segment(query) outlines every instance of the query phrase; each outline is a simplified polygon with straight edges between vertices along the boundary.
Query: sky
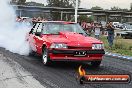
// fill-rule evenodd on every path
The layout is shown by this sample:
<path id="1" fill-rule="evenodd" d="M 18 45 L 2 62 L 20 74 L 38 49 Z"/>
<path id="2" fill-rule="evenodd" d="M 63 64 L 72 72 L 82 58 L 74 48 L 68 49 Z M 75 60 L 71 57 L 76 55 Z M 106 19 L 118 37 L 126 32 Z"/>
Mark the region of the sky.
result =
<path id="1" fill-rule="evenodd" d="M 109 9 L 114 6 L 117 6 L 121 8 L 125 8 L 130 9 L 130 3 L 132 3 L 132 0 L 81 0 L 81 4 L 80 7 L 83 8 L 88 8 L 88 9 L 94 6 L 99 6 L 105 9 Z M 29 1 L 35 1 L 40 3 L 44 3 L 45 5 L 46 1 L 47 0 L 26 0 Z"/>

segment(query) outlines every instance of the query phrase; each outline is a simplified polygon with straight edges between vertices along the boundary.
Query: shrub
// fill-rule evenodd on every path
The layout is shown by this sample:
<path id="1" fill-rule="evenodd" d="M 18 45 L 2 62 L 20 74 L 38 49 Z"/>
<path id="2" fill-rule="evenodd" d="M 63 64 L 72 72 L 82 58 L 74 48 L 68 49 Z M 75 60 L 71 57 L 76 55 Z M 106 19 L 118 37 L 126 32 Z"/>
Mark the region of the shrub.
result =
<path id="1" fill-rule="evenodd" d="M 132 52 L 132 46 L 129 46 L 129 50 L 131 50 Z"/>

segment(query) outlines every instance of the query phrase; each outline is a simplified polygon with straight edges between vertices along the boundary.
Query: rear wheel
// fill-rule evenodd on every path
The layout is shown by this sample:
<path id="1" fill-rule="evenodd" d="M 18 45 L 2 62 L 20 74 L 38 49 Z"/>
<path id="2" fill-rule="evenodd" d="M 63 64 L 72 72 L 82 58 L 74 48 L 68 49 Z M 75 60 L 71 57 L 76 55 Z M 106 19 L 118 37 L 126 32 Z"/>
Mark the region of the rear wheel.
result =
<path id="1" fill-rule="evenodd" d="M 43 64 L 47 66 L 51 64 L 51 61 L 49 57 L 48 51 L 46 47 L 44 47 L 43 50 L 42 58 Z"/>
<path id="2" fill-rule="evenodd" d="M 92 67 L 99 67 L 101 63 L 101 61 L 92 61 L 91 63 Z"/>
<path id="3" fill-rule="evenodd" d="M 36 52 L 35 53 L 32 49 L 29 54 L 29 56 L 35 56 Z"/>
<path id="4" fill-rule="evenodd" d="M 35 56 L 36 54 L 36 52 L 32 50 L 31 46 L 30 49 L 29 56 Z"/>

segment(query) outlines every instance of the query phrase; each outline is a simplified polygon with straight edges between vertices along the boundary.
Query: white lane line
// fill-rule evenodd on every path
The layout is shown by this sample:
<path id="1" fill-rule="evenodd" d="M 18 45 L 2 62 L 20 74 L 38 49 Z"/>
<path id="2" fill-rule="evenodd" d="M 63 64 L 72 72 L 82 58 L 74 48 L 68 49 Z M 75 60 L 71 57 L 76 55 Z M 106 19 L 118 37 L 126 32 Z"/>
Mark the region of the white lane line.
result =
<path id="1" fill-rule="evenodd" d="M 107 52 L 106 51 L 105 55 L 116 57 L 123 59 L 125 59 L 132 60 L 132 57 L 130 56 L 124 56 L 119 54 Z"/>

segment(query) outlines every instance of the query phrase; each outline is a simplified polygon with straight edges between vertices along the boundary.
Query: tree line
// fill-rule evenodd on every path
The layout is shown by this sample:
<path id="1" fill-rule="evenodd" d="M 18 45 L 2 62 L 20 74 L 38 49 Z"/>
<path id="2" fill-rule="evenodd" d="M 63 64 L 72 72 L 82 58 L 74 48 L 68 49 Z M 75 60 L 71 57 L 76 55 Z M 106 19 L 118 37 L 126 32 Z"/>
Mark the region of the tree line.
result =
<path id="1" fill-rule="evenodd" d="M 40 6 L 55 7 L 70 8 L 74 8 L 75 6 L 75 1 L 77 0 L 47 0 L 47 4 L 45 5 L 41 3 L 33 2 L 26 2 L 26 0 L 12 0 L 11 2 L 18 5 L 22 5 L 33 6 Z M 120 11 L 132 11 L 132 2 L 130 8 L 131 9 L 125 9 L 127 8 L 123 9 L 122 9 L 116 6 L 110 8 L 112 9 L 109 10 Z M 89 22 L 93 21 L 93 17 L 92 16 L 88 17 L 85 15 L 86 16 L 82 15 L 84 16 L 79 16 L 79 19 L 82 20 L 87 20 L 85 21 Z M 60 13 L 53 13 L 51 12 L 52 15 L 51 16 L 53 20 L 60 20 Z M 90 9 L 92 10 L 104 10 L 106 9 L 102 9 L 104 8 L 97 6 L 95 6 Z M 68 20 L 72 18 L 71 15 L 69 15 L 63 14 L 63 18 L 68 18 Z M 82 0 L 79 0 L 79 6 L 81 2 L 81 1 Z"/>
<path id="2" fill-rule="evenodd" d="M 50 6 L 55 7 L 61 7 L 68 8 L 66 7 L 70 8 L 71 6 L 71 8 L 75 6 L 75 1 L 77 0 L 47 0 L 47 5 L 45 6 Z M 30 2 L 26 2 L 26 0 L 12 0 L 11 2 L 16 4 L 19 5 L 23 5 L 36 6 L 44 6 L 46 5 L 42 4 L 43 3 Z M 121 11 L 132 11 L 132 2 L 130 5 L 130 9 L 124 8 L 126 9 L 122 9 L 117 6 L 110 7 L 112 8 L 109 10 Z M 95 6 L 90 9 L 94 10 L 105 10 L 103 8 L 98 6 Z M 79 0 L 79 6 L 81 2 L 81 1 L 82 0 Z"/>

